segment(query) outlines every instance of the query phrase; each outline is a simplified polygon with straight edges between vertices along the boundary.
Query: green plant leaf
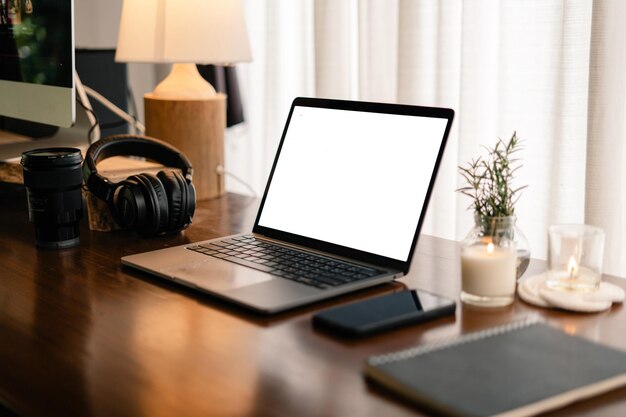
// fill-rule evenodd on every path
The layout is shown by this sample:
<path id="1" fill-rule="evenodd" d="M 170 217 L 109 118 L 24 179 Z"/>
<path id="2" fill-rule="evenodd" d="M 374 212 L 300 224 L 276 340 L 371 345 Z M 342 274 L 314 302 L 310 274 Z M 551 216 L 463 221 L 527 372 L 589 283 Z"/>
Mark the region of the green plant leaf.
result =
<path id="1" fill-rule="evenodd" d="M 515 175 L 522 166 L 520 158 L 511 156 L 521 151 L 520 141 L 515 131 L 507 143 L 499 137 L 493 148 L 482 146 L 488 154 L 471 160 L 467 164 L 458 167 L 461 177 L 468 184 L 455 190 L 469 197 L 473 200 L 469 207 L 473 207 L 476 214 L 482 216 L 507 216 L 514 213 L 514 206 L 521 196 L 520 191 L 527 187 L 526 185 L 514 188 L 512 185 Z"/>

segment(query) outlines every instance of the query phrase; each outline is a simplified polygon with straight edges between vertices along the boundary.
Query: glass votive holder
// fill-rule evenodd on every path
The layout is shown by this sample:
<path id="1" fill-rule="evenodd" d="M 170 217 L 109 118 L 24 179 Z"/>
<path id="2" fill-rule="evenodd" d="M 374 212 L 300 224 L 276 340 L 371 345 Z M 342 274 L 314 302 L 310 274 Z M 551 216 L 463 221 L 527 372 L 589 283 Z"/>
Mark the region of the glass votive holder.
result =
<path id="1" fill-rule="evenodd" d="M 601 280 L 603 265 L 605 235 L 602 229 L 588 225 L 566 224 L 550 226 L 548 230 L 548 267 L 546 285 L 551 288 L 563 290 L 578 291 L 592 291 L 599 287 Z"/>

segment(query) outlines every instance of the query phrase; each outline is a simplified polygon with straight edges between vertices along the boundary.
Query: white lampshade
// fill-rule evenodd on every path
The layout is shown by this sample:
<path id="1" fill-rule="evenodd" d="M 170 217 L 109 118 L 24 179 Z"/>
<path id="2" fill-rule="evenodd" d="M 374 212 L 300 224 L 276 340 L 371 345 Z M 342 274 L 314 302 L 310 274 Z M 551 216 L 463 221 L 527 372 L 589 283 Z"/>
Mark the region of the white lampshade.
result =
<path id="1" fill-rule="evenodd" d="M 223 64 L 251 61 L 251 54 L 241 0 L 124 0 L 117 46 L 116 61 L 127 62 L 178 63 Z"/>
<path id="2" fill-rule="evenodd" d="M 243 11 L 242 0 L 124 0 L 117 45 L 116 61 L 127 62 L 171 63 L 175 64 L 168 77 L 160 83 L 151 94 L 158 98 L 179 100 L 192 99 L 205 99 L 215 95 L 215 89 L 201 77 L 194 64 L 230 64 L 251 60 L 251 54 Z"/>

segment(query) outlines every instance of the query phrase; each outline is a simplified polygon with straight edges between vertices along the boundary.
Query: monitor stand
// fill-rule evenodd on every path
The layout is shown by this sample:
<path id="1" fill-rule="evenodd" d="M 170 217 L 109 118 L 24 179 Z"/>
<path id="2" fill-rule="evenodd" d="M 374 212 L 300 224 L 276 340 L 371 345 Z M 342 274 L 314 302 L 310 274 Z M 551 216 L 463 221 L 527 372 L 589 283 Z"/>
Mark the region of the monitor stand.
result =
<path id="1" fill-rule="evenodd" d="M 0 182 L 19 183 L 23 183 L 22 168 L 20 163 L 22 153 L 30 150 L 43 148 L 56 147 L 71 147 L 81 149 L 83 156 L 88 146 L 87 135 L 88 127 L 81 127 L 78 122 L 73 128 L 59 128 L 57 132 L 51 136 L 34 138 L 0 129 Z"/>
<path id="2" fill-rule="evenodd" d="M 16 143 L 30 142 L 33 139 L 27 136 L 0 129 L 0 148 L 5 145 Z"/>
<path id="3" fill-rule="evenodd" d="M 86 132 L 81 129 L 65 128 L 61 128 L 55 135 L 47 137 L 34 138 L 6 131 L 0 130 L 0 161 L 5 162 L 19 162 L 22 152 L 40 148 L 55 147 L 88 147 Z"/>

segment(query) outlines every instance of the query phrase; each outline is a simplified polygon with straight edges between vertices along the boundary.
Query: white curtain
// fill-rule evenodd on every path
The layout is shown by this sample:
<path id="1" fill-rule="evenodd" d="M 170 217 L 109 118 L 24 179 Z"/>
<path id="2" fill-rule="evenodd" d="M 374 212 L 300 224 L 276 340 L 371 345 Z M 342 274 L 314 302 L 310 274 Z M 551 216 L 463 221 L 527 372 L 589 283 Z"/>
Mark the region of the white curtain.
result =
<path id="1" fill-rule="evenodd" d="M 405 103 L 411 104 L 452 107 L 457 114 L 423 232 L 451 239 L 461 239 L 473 224 L 468 200 L 454 191 L 460 184 L 457 167 L 482 152 L 481 145 L 493 146 L 498 137 L 508 139 L 515 130 L 524 143 L 523 166 L 517 178 L 517 185 L 528 185 L 517 205 L 518 224 L 530 241 L 533 257 L 546 258 L 547 226 L 559 223 L 587 223 L 602 227 L 607 235 L 605 271 L 626 276 L 626 238 L 626 193 L 626 87 L 626 3 L 622 0 L 297 0 L 250 0 L 245 3 L 254 62 L 239 67 L 247 119 L 246 125 L 227 133 L 227 168 L 262 192 L 292 98 L 299 95 Z M 226 183 L 230 189 L 244 191 L 230 178 Z"/>

